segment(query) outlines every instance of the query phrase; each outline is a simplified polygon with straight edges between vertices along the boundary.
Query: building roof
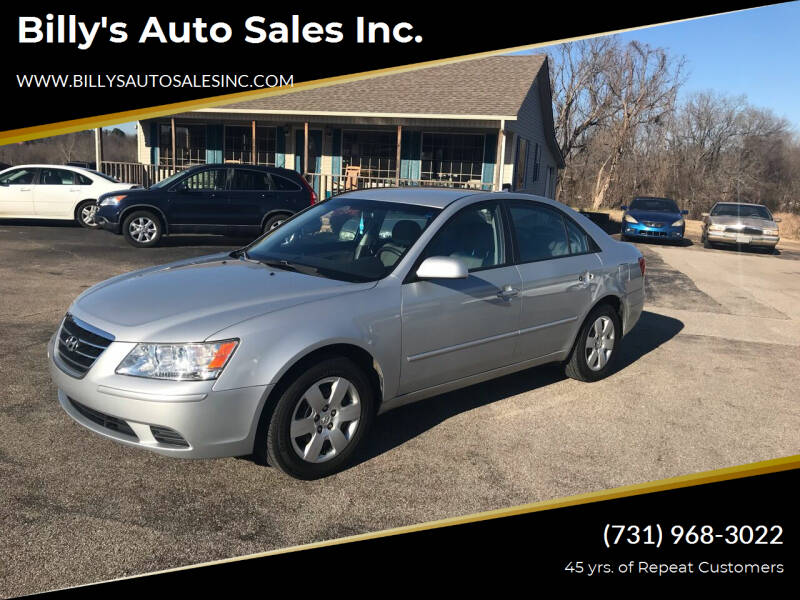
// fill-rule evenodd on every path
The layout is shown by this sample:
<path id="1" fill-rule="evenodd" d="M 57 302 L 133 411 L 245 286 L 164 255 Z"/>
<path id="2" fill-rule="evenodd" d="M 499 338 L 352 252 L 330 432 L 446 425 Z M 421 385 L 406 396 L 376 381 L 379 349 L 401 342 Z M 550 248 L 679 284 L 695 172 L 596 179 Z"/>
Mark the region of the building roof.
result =
<path id="1" fill-rule="evenodd" d="M 278 96 L 271 96 L 225 105 L 225 109 L 253 110 L 342 112 L 347 113 L 455 114 L 472 116 L 515 117 L 546 60 L 545 55 L 507 55 L 481 58 L 423 68 L 406 72 L 392 73 L 362 80 L 340 83 L 309 90 L 301 90 Z"/>

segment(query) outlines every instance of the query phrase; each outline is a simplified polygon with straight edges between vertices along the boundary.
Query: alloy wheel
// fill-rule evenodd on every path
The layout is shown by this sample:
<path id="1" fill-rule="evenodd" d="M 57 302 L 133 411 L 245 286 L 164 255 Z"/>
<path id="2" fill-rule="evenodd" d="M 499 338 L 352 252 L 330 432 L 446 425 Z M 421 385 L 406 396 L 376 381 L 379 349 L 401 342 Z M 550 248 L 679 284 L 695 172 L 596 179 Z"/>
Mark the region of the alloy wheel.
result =
<path id="1" fill-rule="evenodd" d="M 95 215 L 98 209 L 97 205 L 93 204 L 88 204 L 81 209 L 80 213 L 80 217 L 82 221 L 86 224 L 90 226 L 95 226 Z"/>
<path id="2" fill-rule="evenodd" d="M 605 367 L 609 360 L 614 349 L 615 335 L 615 329 L 614 324 L 611 318 L 605 315 L 597 318 L 589 330 L 587 335 L 585 347 L 586 357 L 586 363 L 592 371 L 600 371 Z"/>
<path id="3" fill-rule="evenodd" d="M 145 217 L 137 217 L 136 219 L 132 220 L 129 226 L 129 232 L 132 238 L 138 242 L 145 243 L 152 241 L 156 236 L 158 228 L 156 224 L 152 219 Z"/>
<path id="4" fill-rule="evenodd" d="M 349 444 L 355 434 L 362 416 L 362 406 L 356 387 L 348 380 L 343 377 L 327 377 L 318 381 L 308 388 L 298 401 L 293 411 L 290 426 L 290 437 L 292 446 L 296 454 L 306 462 L 321 463 L 329 460 L 342 453 Z"/>

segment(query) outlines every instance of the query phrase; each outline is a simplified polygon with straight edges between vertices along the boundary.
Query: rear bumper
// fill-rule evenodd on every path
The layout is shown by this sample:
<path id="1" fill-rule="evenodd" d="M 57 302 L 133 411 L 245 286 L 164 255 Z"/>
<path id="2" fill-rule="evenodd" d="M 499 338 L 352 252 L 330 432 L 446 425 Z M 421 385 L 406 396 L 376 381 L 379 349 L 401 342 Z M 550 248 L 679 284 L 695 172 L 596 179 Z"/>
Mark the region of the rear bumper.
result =
<path id="1" fill-rule="evenodd" d="M 708 231 L 706 235 L 708 240 L 713 243 L 743 245 L 774 248 L 777 244 L 780 238 L 778 236 L 748 235 L 743 236 L 735 232 L 730 232 Z"/>
<path id="2" fill-rule="evenodd" d="M 252 453 L 257 425 L 263 404 L 271 386 L 256 386 L 220 391 L 213 391 L 213 382 L 207 382 L 202 389 L 195 385 L 187 386 L 182 382 L 174 382 L 174 394 L 153 393 L 148 381 L 131 377 L 102 375 L 119 362 L 112 344 L 81 379 L 68 375 L 58 365 L 54 350 L 55 335 L 50 341 L 47 352 L 50 374 L 58 389 L 58 400 L 64 411 L 76 422 L 98 434 L 123 444 L 153 451 L 160 454 L 183 458 L 209 458 L 246 455 Z M 123 381 L 123 386 L 109 385 L 115 381 Z"/>

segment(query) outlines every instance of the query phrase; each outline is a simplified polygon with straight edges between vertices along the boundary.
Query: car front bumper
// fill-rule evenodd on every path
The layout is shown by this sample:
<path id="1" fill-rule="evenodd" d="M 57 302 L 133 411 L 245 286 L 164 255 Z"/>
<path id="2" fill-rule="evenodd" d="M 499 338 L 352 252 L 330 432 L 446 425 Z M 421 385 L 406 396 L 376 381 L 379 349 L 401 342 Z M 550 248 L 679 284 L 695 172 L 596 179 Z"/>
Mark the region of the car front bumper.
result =
<path id="1" fill-rule="evenodd" d="M 101 228 L 116 234 L 120 234 L 121 230 L 120 223 L 109 221 L 105 216 L 95 214 L 95 223 Z"/>
<path id="2" fill-rule="evenodd" d="M 706 235 L 708 240 L 713 243 L 718 243 L 764 247 L 774 248 L 777 244 L 780 238 L 777 236 L 753 235 L 748 234 L 744 235 L 736 232 L 716 231 L 709 230 Z"/>
<path id="3" fill-rule="evenodd" d="M 636 237 L 652 239 L 673 240 L 681 240 L 684 236 L 685 226 L 675 227 L 669 225 L 665 225 L 661 227 L 650 227 L 641 223 L 631 223 L 623 221 L 621 233 L 627 237 Z"/>
<path id="4" fill-rule="evenodd" d="M 47 354 L 51 377 L 58 388 L 58 399 L 65 412 L 79 424 L 105 437 L 121 443 L 146 449 L 165 455 L 186 458 L 209 458 L 246 455 L 252 453 L 260 412 L 271 386 L 257 386 L 219 391 L 213 390 L 215 381 L 203 382 L 159 381 L 114 374 L 115 368 L 135 344 L 113 341 L 82 378 L 73 377 L 62 369 L 54 350 L 56 335 L 48 343 Z"/>

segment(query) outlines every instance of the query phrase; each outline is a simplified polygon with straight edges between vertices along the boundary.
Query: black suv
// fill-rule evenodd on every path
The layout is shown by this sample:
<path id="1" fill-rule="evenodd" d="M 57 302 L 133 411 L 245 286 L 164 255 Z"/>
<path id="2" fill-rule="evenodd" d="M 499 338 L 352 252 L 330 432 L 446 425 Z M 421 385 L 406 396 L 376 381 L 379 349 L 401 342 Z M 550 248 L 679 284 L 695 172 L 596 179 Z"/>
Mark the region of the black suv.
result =
<path id="1" fill-rule="evenodd" d="M 136 189 L 102 195 L 97 199 L 98 209 L 94 219 L 100 227 L 125 236 L 128 242 L 137 247 L 150 247 L 156 245 L 163 235 L 175 233 L 206 233 L 237 236 L 254 236 L 275 227 L 292 215 L 317 201 L 315 192 L 296 171 L 281 168 L 249 165 L 207 164 L 186 169 L 145 189 Z"/>

